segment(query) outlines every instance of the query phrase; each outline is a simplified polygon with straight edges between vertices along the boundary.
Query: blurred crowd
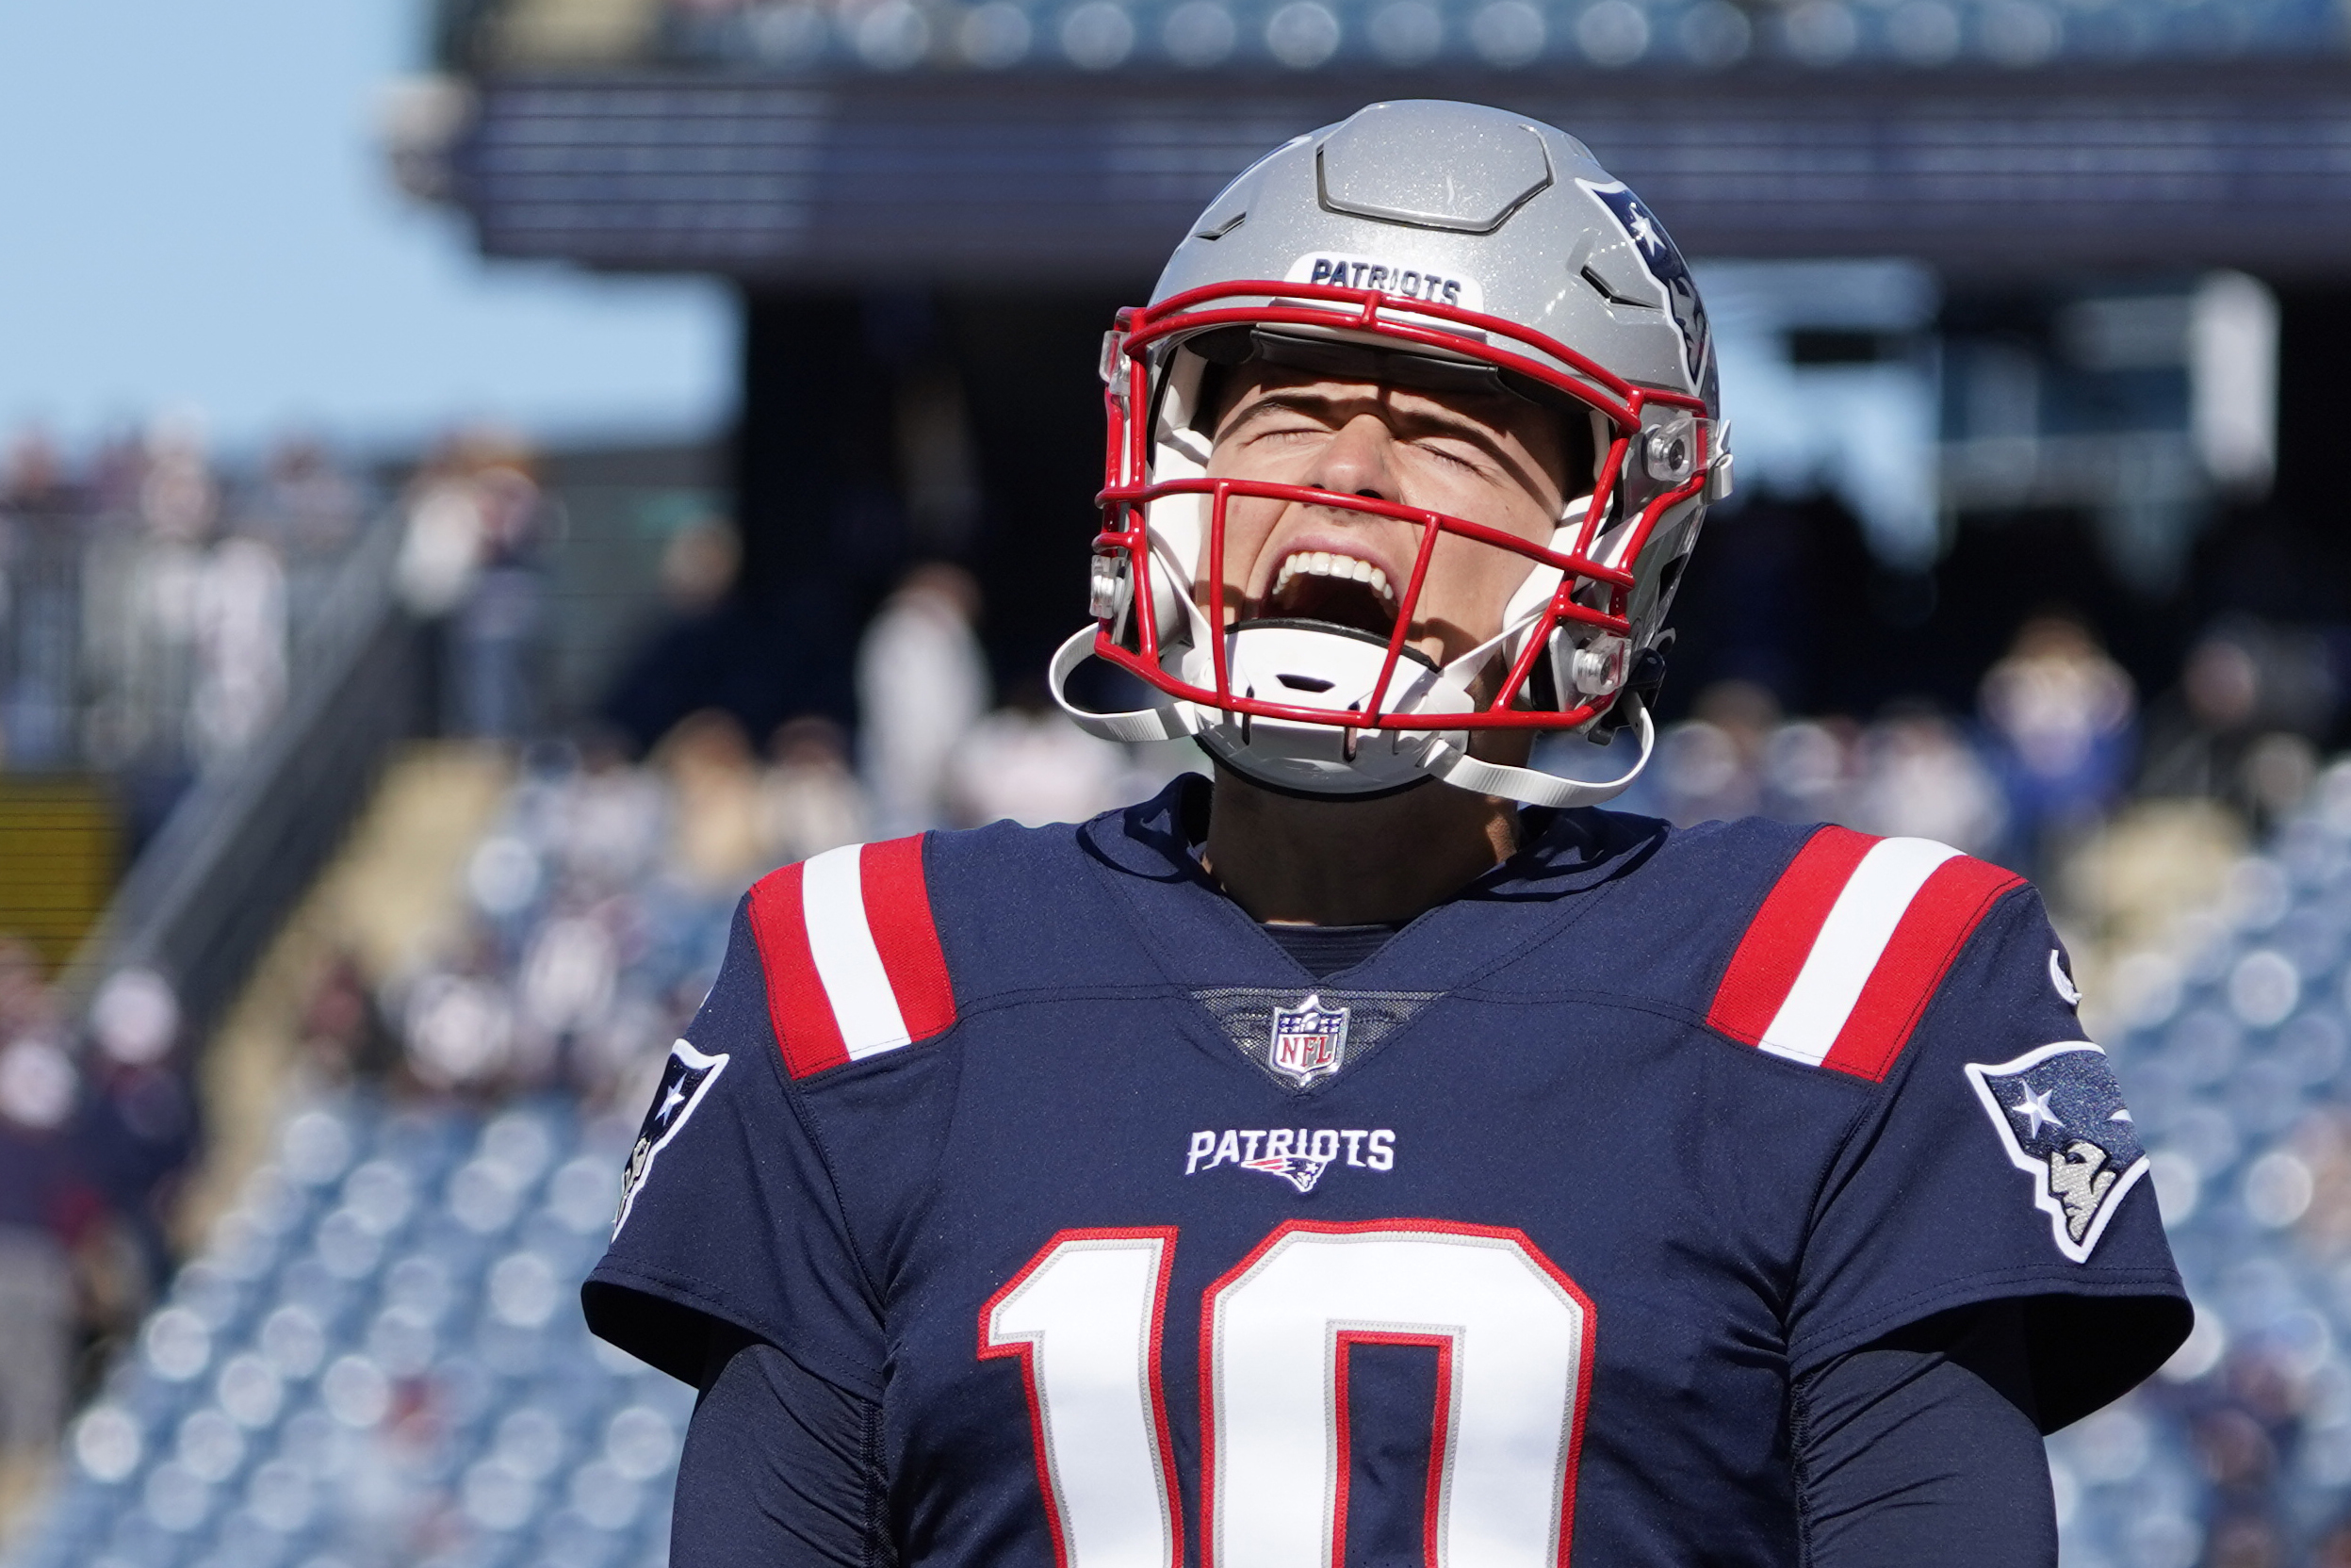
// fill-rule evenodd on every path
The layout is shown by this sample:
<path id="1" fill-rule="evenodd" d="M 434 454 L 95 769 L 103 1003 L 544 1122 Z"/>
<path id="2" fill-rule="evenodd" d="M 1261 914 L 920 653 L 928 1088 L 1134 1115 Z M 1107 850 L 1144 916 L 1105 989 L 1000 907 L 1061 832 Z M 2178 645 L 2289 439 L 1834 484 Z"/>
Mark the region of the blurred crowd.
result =
<path id="1" fill-rule="evenodd" d="M 724 710 L 691 712 L 637 761 L 600 730 L 521 745 L 519 780 L 465 869 L 465 934 L 410 973 L 370 974 L 355 954 L 333 954 L 315 975 L 299 1020 L 296 1097 L 358 1088 L 402 1105 L 476 1107 L 549 1092 L 594 1114 L 630 1112 L 716 972 L 735 899 L 760 874 L 837 845 L 936 825 L 1074 820 L 1152 791 L 1185 758 L 1152 758 L 1083 734 L 1034 690 L 996 706 L 976 633 L 977 589 L 961 570 L 930 564 L 912 571 L 873 621 L 857 654 L 860 736 L 813 713 L 784 722 L 759 747 Z M 111 976 L 83 1021 L 68 1017 L 29 947 L 0 942 L 0 1444 L 10 1474 L 30 1474 L 55 1446 L 63 1416 L 155 1305 L 173 1269 L 173 1210 L 201 1131 L 174 996 L 164 977 L 136 969 Z M 540 727 L 537 664 L 545 598 L 533 555 L 548 513 L 519 453 L 476 441 L 450 443 L 408 487 L 395 574 L 402 603 L 438 638 L 447 729 L 519 741 Z"/>
<path id="2" fill-rule="evenodd" d="M 757 749 L 735 716 L 715 708 L 688 714 L 635 763 L 608 738 L 538 742 L 521 750 L 521 779 L 466 870 L 467 935 L 423 971 L 369 985 L 355 960 L 338 960 L 322 977 L 303 1029 L 311 1070 L 324 1081 L 375 1080 L 410 1094 L 486 1097 L 556 1087 L 593 1108 L 631 1105 L 713 977 L 735 901 L 762 874 L 837 846 L 934 826 L 1079 820 L 1155 789 L 1184 758 L 1153 758 L 1087 736 L 1040 701 L 991 707 L 986 664 L 972 628 L 977 591 L 958 569 L 928 564 L 912 572 L 873 622 L 859 649 L 860 744 L 830 719 L 807 713 L 785 722 Z"/>
<path id="3" fill-rule="evenodd" d="M 1034 694 L 996 707 L 973 624 L 977 591 L 960 570 L 932 564 L 912 572 L 874 618 L 858 651 L 859 744 L 835 722 L 809 713 L 782 724 L 760 749 L 727 711 L 692 712 L 636 762 L 598 732 L 522 745 L 516 780 L 464 867 L 461 933 L 406 972 L 372 975 L 356 953 L 330 954 L 309 983 L 286 1092 L 294 1102 L 379 1104 L 400 1115 L 472 1118 L 502 1104 L 561 1102 L 588 1122 L 632 1120 L 667 1050 L 715 977 L 736 899 L 772 867 L 879 834 L 1013 817 L 1032 823 L 1080 818 L 1155 788 L 1171 765 L 1086 736 Z M 170 1280 L 171 1200 L 199 1132 L 169 986 L 137 970 L 110 978 L 82 1031 L 61 1017 L 29 959 L 16 965 L 0 1060 L 0 1306 L 13 1329 L 0 1356 L 0 1409 L 24 1471 L 56 1446 L 63 1414 L 125 1348 Z M 535 586 L 502 546 L 526 537 L 534 504 L 527 471 L 473 450 L 430 467 L 411 490 L 399 585 L 412 611 L 443 629 L 456 727 L 492 735 L 526 723 Z"/>
<path id="4" fill-rule="evenodd" d="M 505 743 L 516 780 L 464 869 L 461 934 L 400 973 L 371 972 L 358 953 L 331 954 L 310 977 L 299 1018 L 291 1095 L 468 1126 L 508 1105 L 561 1105 L 583 1126 L 629 1123 L 717 969 L 735 899 L 764 872 L 839 845 L 936 827 L 1077 820 L 1148 793 L 1199 758 L 1187 746 L 1129 747 L 1086 736 L 1029 680 L 999 690 L 981 646 L 979 588 L 958 566 L 919 564 L 884 598 L 855 650 L 855 727 L 809 710 L 757 735 L 726 708 L 692 710 L 638 754 L 613 731 L 549 699 L 553 561 L 565 515 L 518 443 L 477 431 L 443 442 L 379 509 L 367 484 L 311 444 L 287 443 L 247 475 L 223 476 L 191 426 L 166 421 L 70 472 L 48 441 L 20 435 L 0 482 L 0 767 L 188 776 L 245 753 L 286 703 L 303 624 L 365 537 L 429 650 L 433 729 Z M 2236 617 L 2205 628 L 2170 689 L 2143 693 L 2083 621 L 2055 611 L 2027 620 L 1962 713 L 1918 699 L 1861 718 L 1789 715 L 1765 686 L 1724 680 L 1701 689 L 1623 807 L 1685 823 L 1755 813 L 1938 840 L 2036 875 L 2061 905 L 2100 864 L 2131 862 L 2137 899 L 2161 913 L 2104 957 L 2105 991 L 2185 1264 L 2215 1324 L 2153 1390 L 2084 1427 L 2054 1450 L 2071 1561 L 2119 1568 L 2273 1568 L 2323 1538 L 2351 1566 L 2351 1539 L 2327 1501 L 2351 1483 L 2351 1373 L 2333 1348 L 2351 1325 L 2351 1094 L 2339 1093 L 2351 1030 L 2351 776 L 2321 767 L 2344 710 L 2337 656 L 2322 637 Z M 179 1199 L 203 1135 L 189 1056 L 170 977 L 126 969 L 71 1016 L 30 947 L 0 938 L 0 1514 L 55 1450 L 67 1411 L 96 1388 L 172 1289 Z M 2134 818 L 2182 801 L 2233 822 L 2218 863 L 2262 841 L 2215 910 L 2181 909 L 2178 839 L 2129 839 Z M 721 601 L 739 562 L 725 525 L 703 519 L 671 536 L 653 589 L 679 614 Z M 1592 748 L 1565 740 L 1543 760 L 1587 774 Z"/>
<path id="5" fill-rule="evenodd" d="M 431 449 L 397 487 L 309 438 L 286 438 L 251 464 L 221 464 L 208 449 L 200 420 L 170 416 L 133 435 L 103 442 L 74 463 L 38 427 L 18 432 L 0 462 L 0 769 L 27 772 L 86 771 L 117 776 L 139 808 L 159 813 L 190 777 L 245 755 L 287 704 L 307 631 L 320 621 L 341 572 L 378 520 L 399 531 L 390 588 L 426 631 L 432 729 L 520 741 L 544 726 L 545 550 L 561 530 L 561 508 L 541 490 L 526 445 L 494 427 L 464 428 Z"/>
<path id="6" fill-rule="evenodd" d="M 1929 837 L 2055 883 L 2065 861 L 2132 801 L 2189 799 L 2220 803 L 2259 833 L 2305 798 L 2343 708 L 2342 681 L 2326 640 L 2236 617 L 2215 623 L 2192 646 L 2177 686 L 2147 702 L 2085 624 L 2065 613 L 2033 616 L 1981 680 L 1973 713 L 1952 713 L 1924 700 L 1898 701 L 1871 719 L 1788 716 L 1762 685 L 1720 681 L 1697 694 L 1690 717 L 1663 730 L 1654 763 L 1620 807 L 1684 823 L 1760 814 L 1794 822 L 1833 821 L 1874 834 Z M 1572 743 L 1552 754 L 1563 765 L 1575 765 Z"/>
<path id="7" fill-rule="evenodd" d="M 2119 1061 L 2162 1214 L 2198 1314 L 2195 1333 L 2153 1381 L 2051 1441 L 2052 1470 L 2069 1568 L 2273 1568 L 2351 1565 L 2351 762 L 2329 766 L 2255 853 L 2237 860 L 2213 896 L 2180 913 L 2165 939 L 2130 953 L 2114 969 L 2107 988 L 2119 1016 L 2100 1036 Z"/>
<path id="8" fill-rule="evenodd" d="M 117 972 L 99 990 L 85 1023 L 65 1018 L 31 948 L 12 939 L 0 939 L 0 1320 L 8 1326 L 0 1339 L 0 1507 L 39 1477 L 69 1407 L 127 1342 L 172 1271 L 172 1208 L 195 1142 L 197 1124 L 175 998 L 161 977 L 137 968 Z"/>
<path id="9" fill-rule="evenodd" d="M 402 534 L 393 570 L 398 600 L 427 630 L 433 727 L 450 734 L 519 741 L 534 735 L 545 718 L 543 663 L 547 614 L 542 554 L 561 530 L 561 509 L 538 483 L 529 449 L 513 434 L 479 426 L 455 433 L 430 452 L 407 484 L 399 511 Z"/>
<path id="10" fill-rule="evenodd" d="M 23 770 L 85 769 L 173 779 L 241 754 L 268 727 L 286 700 L 290 641 L 320 603 L 335 568 L 359 538 L 368 501 L 364 482 L 315 441 L 288 438 L 246 470 L 229 473 L 211 458 L 200 422 L 174 416 L 101 445 L 74 465 L 39 428 L 18 432 L 0 464 L 0 766 Z"/>

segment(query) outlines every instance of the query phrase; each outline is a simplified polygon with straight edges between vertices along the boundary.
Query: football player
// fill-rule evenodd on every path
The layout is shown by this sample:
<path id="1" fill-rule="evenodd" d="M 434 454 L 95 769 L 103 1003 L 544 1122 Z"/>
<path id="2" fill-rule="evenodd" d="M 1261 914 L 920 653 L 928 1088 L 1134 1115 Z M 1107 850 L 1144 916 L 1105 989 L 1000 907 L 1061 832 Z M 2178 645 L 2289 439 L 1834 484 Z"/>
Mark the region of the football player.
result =
<path id="1" fill-rule="evenodd" d="M 1706 509 L 1730 483 L 1706 318 L 1688 270 L 1652 214 L 1568 135 L 1519 116 L 1456 103 L 1385 103 L 1275 150 L 1217 196 L 1104 347 L 1109 462 L 1087 627 L 1053 662 L 1056 691 L 1087 657 L 1125 669 L 1150 703 L 1079 720 L 1120 739 L 1196 736 L 1215 772 L 1080 826 L 936 834 L 833 851 L 768 876 L 743 901 L 721 978 L 673 1054 L 631 1159 L 612 1248 L 583 1292 L 595 1331 L 701 1389 L 678 1482 L 672 1557 L 684 1568 L 782 1563 L 1265 1568 L 2054 1563 L 2056 1525 L 2039 1436 L 2108 1402 L 2159 1365 L 2190 1326 L 2131 1120 L 2103 1053 L 2082 1037 L 2067 962 L 2029 885 L 1936 843 L 1754 821 L 1676 829 L 1596 808 L 1618 789 L 1535 764 L 1538 735 L 1624 736 L 1646 758 L 1667 607 Z"/>

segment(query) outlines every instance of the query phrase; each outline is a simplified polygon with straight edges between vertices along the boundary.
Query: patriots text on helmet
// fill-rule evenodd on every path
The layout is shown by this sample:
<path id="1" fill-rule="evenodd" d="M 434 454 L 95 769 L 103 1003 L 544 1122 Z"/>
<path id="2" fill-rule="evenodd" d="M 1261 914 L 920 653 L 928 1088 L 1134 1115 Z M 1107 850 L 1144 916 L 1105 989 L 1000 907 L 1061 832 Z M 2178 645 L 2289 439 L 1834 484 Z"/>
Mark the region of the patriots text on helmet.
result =
<path id="1" fill-rule="evenodd" d="M 1476 280 L 1413 265 L 1396 258 L 1324 253 L 1300 255 L 1286 270 L 1283 281 L 1356 287 L 1475 310 L 1482 308 L 1483 295 Z"/>

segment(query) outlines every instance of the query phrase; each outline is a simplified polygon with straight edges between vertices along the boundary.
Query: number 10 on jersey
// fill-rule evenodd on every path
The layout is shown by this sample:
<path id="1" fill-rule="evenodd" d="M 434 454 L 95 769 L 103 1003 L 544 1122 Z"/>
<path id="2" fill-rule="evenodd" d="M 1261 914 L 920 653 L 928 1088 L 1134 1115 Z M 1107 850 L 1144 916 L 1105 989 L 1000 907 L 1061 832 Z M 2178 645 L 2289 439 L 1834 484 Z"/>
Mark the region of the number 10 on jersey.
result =
<path id="1" fill-rule="evenodd" d="M 1591 1375 L 1594 1311 L 1585 1295 L 1521 1232 L 1422 1220 L 1283 1224 L 1202 1294 L 1200 1329 L 1203 1568 L 1343 1568 L 1347 1507 L 1349 1351 L 1360 1344 L 1431 1346 L 1437 1353 L 1436 1405 L 1424 1533 L 1429 1568 L 1562 1568 L 1572 1536 L 1575 1472 Z M 1160 1366 L 1176 1229 L 1063 1231 L 980 1311 L 980 1356 L 1018 1358 L 1024 1377 L 1039 1482 L 1060 1568 L 1180 1568 L 1184 1527 Z"/>

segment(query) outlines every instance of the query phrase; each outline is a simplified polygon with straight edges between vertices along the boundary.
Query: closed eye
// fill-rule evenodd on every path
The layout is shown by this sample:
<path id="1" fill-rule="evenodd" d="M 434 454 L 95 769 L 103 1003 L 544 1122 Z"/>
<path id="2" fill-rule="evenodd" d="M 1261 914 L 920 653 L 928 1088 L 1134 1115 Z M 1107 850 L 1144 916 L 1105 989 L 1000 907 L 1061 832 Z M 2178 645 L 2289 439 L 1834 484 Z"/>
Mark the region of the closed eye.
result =
<path id="1" fill-rule="evenodd" d="M 1335 433 L 1337 426 L 1297 409 L 1270 400 L 1244 413 L 1241 417 L 1229 427 L 1220 439 L 1245 446 L 1285 445 L 1312 439 L 1327 439 Z"/>
<path id="2" fill-rule="evenodd" d="M 1489 481 L 1497 478 L 1494 466 L 1475 444 L 1454 439 L 1424 440 L 1414 443 L 1416 449 L 1465 472 Z"/>

